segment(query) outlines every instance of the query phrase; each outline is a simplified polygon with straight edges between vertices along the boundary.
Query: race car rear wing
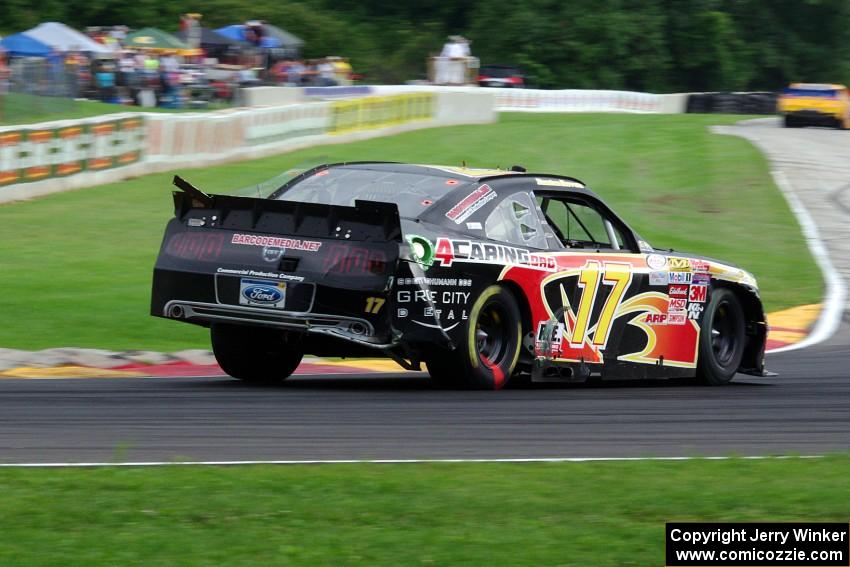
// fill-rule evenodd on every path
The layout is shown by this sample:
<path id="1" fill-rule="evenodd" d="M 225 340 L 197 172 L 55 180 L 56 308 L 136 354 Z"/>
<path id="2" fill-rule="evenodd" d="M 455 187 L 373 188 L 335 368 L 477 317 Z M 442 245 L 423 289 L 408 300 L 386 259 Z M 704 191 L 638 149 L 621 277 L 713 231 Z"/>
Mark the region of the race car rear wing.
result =
<path id="1" fill-rule="evenodd" d="M 180 177 L 176 175 L 172 183 L 181 190 L 173 192 L 176 219 L 191 226 L 206 226 L 223 229 L 318 238 L 331 238 L 347 241 L 402 242 L 402 235 L 398 209 L 396 203 L 356 200 L 353 206 L 334 205 L 207 194 Z"/>

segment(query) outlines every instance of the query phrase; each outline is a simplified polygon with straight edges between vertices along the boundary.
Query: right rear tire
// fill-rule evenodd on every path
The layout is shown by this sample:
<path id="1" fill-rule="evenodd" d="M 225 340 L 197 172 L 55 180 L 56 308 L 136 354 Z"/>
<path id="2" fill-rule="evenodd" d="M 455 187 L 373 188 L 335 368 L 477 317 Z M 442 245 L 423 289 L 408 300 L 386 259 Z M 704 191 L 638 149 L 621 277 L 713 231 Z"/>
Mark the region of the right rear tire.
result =
<path id="1" fill-rule="evenodd" d="M 211 327 L 211 342 L 215 357 L 224 372 L 233 377 L 243 381 L 262 384 L 272 384 L 281 382 L 291 375 L 299 365 L 304 354 L 300 335 L 277 330 L 235 325 L 216 324 Z"/>

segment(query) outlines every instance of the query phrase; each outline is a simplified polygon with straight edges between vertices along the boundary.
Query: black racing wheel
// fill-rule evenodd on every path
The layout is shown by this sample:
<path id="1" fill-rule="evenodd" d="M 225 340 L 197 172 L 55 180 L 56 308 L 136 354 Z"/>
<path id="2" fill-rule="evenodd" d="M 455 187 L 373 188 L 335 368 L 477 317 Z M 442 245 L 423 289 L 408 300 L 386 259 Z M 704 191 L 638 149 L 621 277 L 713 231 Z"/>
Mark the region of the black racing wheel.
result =
<path id="1" fill-rule="evenodd" d="M 264 329 L 255 327 L 220 324 L 216 324 L 211 327 L 211 342 L 214 355 L 224 372 L 233 377 L 246 382 L 269 384 L 281 382 L 291 375 L 302 361 L 303 349 L 299 335 L 271 329 Z"/>
<path id="2" fill-rule="evenodd" d="M 699 340 L 699 353 L 697 375 L 707 385 L 722 385 L 731 381 L 740 365 L 745 347 L 745 320 L 743 310 L 739 301 L 734 293 L 727 289 L 719 288 L 713 290 L 711 298 L 706 308 Z"/>
<path id="3" fill-rule="evenodd" d="M 425 362 L 435 384 L 439 386 L 453 386 L 477 389 L 500 389 L 506 385 L 514 370 L 519 356 L 522 333 L 520 311 L 516 300 L 511 292 L 503 286 L 494 285 L 485 289 L 477 298 L 472 306 L 466 325 L 465 339 L 454 351 L 438 350 L 428 353 Z"/>

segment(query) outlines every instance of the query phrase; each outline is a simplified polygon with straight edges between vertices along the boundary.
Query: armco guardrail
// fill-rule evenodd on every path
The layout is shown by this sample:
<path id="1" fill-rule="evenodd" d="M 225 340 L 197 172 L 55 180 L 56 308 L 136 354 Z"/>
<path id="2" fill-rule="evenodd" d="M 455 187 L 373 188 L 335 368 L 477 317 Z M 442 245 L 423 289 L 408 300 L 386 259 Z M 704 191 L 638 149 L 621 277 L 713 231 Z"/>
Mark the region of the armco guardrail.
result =
<path id="1" fill-rule="evenodd" d="M 0 202 L 29 198 L 45 194 L 120 180 L 132 176 L 185 167 L 197 167 L 241 159 L 251 159 L 316 145 L 343 142 L 385 135 L 425 127 L 493 122 L 496 116 L 493 96 L 489 93 L 412 92 L 352 99 L 304 103 L 285 106 L 204 113 L 170 114 L 147 113 L 110 115 L 92 119 L 0 128 Z"/>

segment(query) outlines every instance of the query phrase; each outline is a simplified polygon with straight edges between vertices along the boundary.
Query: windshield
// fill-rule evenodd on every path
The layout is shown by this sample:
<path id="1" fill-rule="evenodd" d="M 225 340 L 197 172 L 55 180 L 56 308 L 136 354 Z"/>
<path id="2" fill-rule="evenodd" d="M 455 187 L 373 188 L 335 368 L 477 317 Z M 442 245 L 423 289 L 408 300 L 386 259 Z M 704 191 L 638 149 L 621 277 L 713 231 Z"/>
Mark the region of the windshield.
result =
<path id="1" fill-rule="evenodd" d="M 275 196 L 276 200 L 281 200 L 350 206 L 354 205 L 355 200 L 363 200 L 396 203 L 401 217 L 416 218 L 430 206 L 460 184 L 459 180 L 425 174 L 374 170 L 358 168 L 334 167 L 319 171 Z"/>
<path id="2" fill-rule="evenodd" d="M 787 96 L 835 98 L 839 92 L 834 89 L 816 88 L 787 88 L 783 90 L 783 94 Z"/>

